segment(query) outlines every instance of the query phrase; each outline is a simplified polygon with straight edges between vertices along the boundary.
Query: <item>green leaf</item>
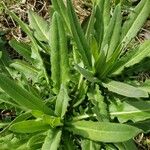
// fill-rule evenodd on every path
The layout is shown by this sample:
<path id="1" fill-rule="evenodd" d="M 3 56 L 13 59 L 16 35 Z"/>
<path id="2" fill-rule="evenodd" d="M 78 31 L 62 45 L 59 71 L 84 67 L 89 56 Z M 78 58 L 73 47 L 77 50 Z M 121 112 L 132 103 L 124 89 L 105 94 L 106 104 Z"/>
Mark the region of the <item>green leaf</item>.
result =
<path id="1" fill-rule="evenodd" d="M 102 15 L 104 14 L 102 14 L 102 10 L 97 4 L 95 7 L 96 11 L 95 9 L 95 21 L 94 28 L 96 32 L 95 33 L 95 38 L 97 42 L 98 48 L 102 47 L 101 46 L 102 40 L 103 40 L 104 32 L 104 23 L 103 19 L 104 19 Z"/>
<path id="2" fill-rule="evenodd" d="M 27 79 L 32 79 L 33 83 L 35 81 L 37 81 L 38 77 L 40 71 L 33 66 L 26 62 L 27 61 L 19 60 L 14 60 L 14 62 L 10 64 L 10 67 L 16 68 L 14 69 L 25 75 Z"/>
<path id="3" fill-rule="evenodd" d="M 136 146 L 134 141 L 132 140 L 130 140 L 125 142 L 119 143 L 115 143 L 115 146 L 120 150 L 138 150 Z"/>
<path id="4" fill-rule="evenodd" d="M 30 112 L 26 112 L 24 113 L 19 115 L 10 123 L 9 124 L 9 125 L 4 128 L 3 129 L 0 133 L 2 136 L 2 133 L 6 133 L 4 132 L 7 131 L 11 125 L 18 122 L 23 121 L 31 117 L 32 116 Z"/>
<path id="5" fill-rule="evenodd" d="M 97 2 L 99 7 L 101 11 L 103 21 L 104 27 L 104 33 L 106 31 L 110 20 L 110 9 L 111 11 L 110 5 L 111 7 L 110 2 L 111 4 L 110 0 L 98 0 L 98 2 Z"/>
<path id="6" fill-rule="evenodd" d="M 8 14 L 18 23 L 23 31 L 27 34 L 31 41 L 31 50 L 32 52 L 31 57 L 35 59 L 34 65 L 39 69 L 41 69 L 42 73 L 42 74 L 46 80 L 47 82 L 47 84 L 49 84 L 49 80 L 46 70 L 44 66 L 43 61 L 41 57 L 39 52 L 39 48 L 37 43 L 35 39 L 32 34 L 32 32 L 29 28 L 29 26 L 19 19 L 19 18 L 14 12 L 10 11 L 7 9 L 6 9 Z"/>
<path id="7" fill-rule="evenodd" d="M 125 22 L 122 28 L 122 33 L 121 40 L 124 45 L 128 44 L 131 40 L 131 39 L 135 37 L 137 33 L 143 25 L 148 17 L 150 12 L 149 5 L 150 7 L 150 1 L 148 0 L 141 0 L 139 4 L 135 7 L 131 13 L 131 15 L 130 13 L 126 22 Z"/>
<path id="8" fill-rule="evenodd" d="M 67 39 L 63 26 L 60 16 L 56 13 L 54 13 L 52 21 L 51 30 L 51 63 L 52 79 L 54 83 L 54 89 L 57 94 L 59 90 L 61 85 L 62 84 L 66 85 L 66 84 L 69 80 L 69 60 L 67 44 Z"/>
<path id="9" fill-rule="evenodd" d="M 95 142 L 90 140 L 85 139 L 81 141 L 81 144 L 82 150 L 96 150 L 100 149 L 100 144 L 99 144 Z"/>
<path id="10" fill-rule="evenodd" d="M 69 99 L 67 88 L 62 84 L 58 95 L 56 100 L 55 109 L 55 113 L 56 115 L 61 117 L 62 119 L 64 117 L 65 113 L 66 113 L 70 98 Z"/>
<path id="11" fill-rule="evenodd" d="M 85 78 L 91 82 L 100 82 L 95 76 L 94 78 L 94 74 L 90 71 L 83 68 L 76 64 L 75 67 L 76 70 L 85 77 Z"/>
<path id="12" fill-rule="evenodd" d="M 16 123 L 15 123 L 9 127 L 9 131 L 10 130 L 14 132 L 21 133 L 32 133 L 36 132 L 43 131 L 50 129 L 50 126 L 48 124 L 44 124 L 46 123 L 42 121 L 44 120 L 26 120 L 28 121 L 23 121 Z"/>
<path id="13" fill-rule="evenodd" d="M 73 140 L 72 141 L 73 138 L 71 134 L 69 132 L 65 131 L 65 134 L 62 135 L 62 140 L 65 150 L 75 150 L 76 148 L 74 147 L 76 147 Z"/>
<path id="14" fill-rule="evenodd" d="M 145 91 L 138 88 L 122 82 L 112 80 L 108 80 L 110 81 L 103 83 L 103 85 L 106 89 L 107 87 L 109 91 L 116 93 L 120 95 L 122 95 L 128 97 L 138 98 L 143 97 L 148 97 L 148 93 Z"/>
<path id="15" fill-rule="evenodd" d="M 32 113 L 32 115 L 38 119 L 41 118 L 39 119 L 43 120 L 44 123 L 48 124 L 53 128 L 57 126 L 63 125 L 62 124 L 59 117 L 58 117 L 47 115 L 42 112 L 37 110 L 34 110 L 30 113 Z"/>
<path id="16" fill-rule="evenodd" d="M 150 131 L 150 119 L 146 120 L 145 120 L 134 123 L 132 123 L 130 124 L 141 129 L 145 132 L 143 133 L 149 133 Z"/>
<path id="17" fill-rule="evenodd" d="M 137 48 L 134 49 L 127 53 L 126 55 L 119 59 L 119 60 L 113 68 L 111 72 L 115 72 L 112 74 L 117 74 L 121 73 L 124 68 L 130 67 L 138 63 L 146 57 L 150 56 L 149 54 L 150 52 L 150 40 L 148 40 L 146 41 Z"/>
<path id="18" fill-rule="evenodd" d="M 28 140 L 27 144 L 27 148 L 30 149 L 34 149 L 35 144 L 36 145 L 40 145 L 38 144 L 42 145 L 42 143 L 43 143 L 46 136 L 46 134 L 44 133 L 41 133 L 37 134 L 33 136 Z"/>
<path id="19" fill-rule="evenodd" d="M 52 2 L 52 4 L 54 8 L 59 14 L 63 20 L 63 23 L 65 23 L 67 29 L 70 31 L 70 27 L 68 18 L 67 9 L 65 5 L 63 0 L 51 0 Z"/>
<path id="20" fill-rule="evenodd" d="M 113 123 L 95 122 L 89 121 L 77 121 L 79 122 L 75 122 L 69 123 L 67 129 L 75 134 L 81 135 L 82 136 L 91 140 L 103 142 L 121 142 L 126 141 L 132 138 L 137 135 L 137 134 L 141 132 L 141 130 L 132 126 L 127 125 L 123 124 Z"/>
<path id="21" fill-rule="evenodd" d="M 29 18 L 29 22 L 32 29 L 33 29 L 34 35 L 39 41 L 44 41 L 48 42 L 49 40 L 49 25 L 47 21 L 46 21 L 40 16 L 36 13 L 31 10 L 30 9 L 28 14 Z"/>
<path id="22" fill-rule="evenodd" d="M 110 114 L 112 118 L 113 118 L 117 117 L 120 122 L 126 122 L 130 120 L 132 120 L 134 122 L 141 121 L 146 119 L 150 119 L 150 103 L 146 101 L 140 100 L 137 101 L 133 100 L 126 100 L 126 101 L 118 103 L 112 103 L 110 106 Z"/>
<path id="23" fill-rule="evenodd" d="M 112 17 L 110 21 L 107 29 L 105 33 L 101 48 L 102 51 L 104 49 L 106 45 L 108 45 L 107 54 L 107 59 L 109 59 L 110 58 L 112 54 L 115 50 L 118 45 L 120 39 L 121 27 L 122 19 L 121 12 L 121 8 L 120 4 L 118 5 L 117 5 L 115 9 Z"/>
<path id="24" fill-rule="evenodd" d="M 96 70 L 98 73 L 99 77 L 101 77 L 105 74 L 107 74 L 104 72 L 107 72 L 106 67 L 105 61 L 109 60 L 112 56 L 112 55 L 118 46 L 119 41 L 120 39 L 121 25 L 122 21 L 121 14 L 121 8 L 120 4 L 118 5 L 117 5 L 114 11 L 114 13 L 111 19 L 107 29 L 104 35 L 103 41 L 102 41 L 100 53 L 98 59 L 96 63 Z"/>
<path id="25" fill-rule="evenodd" d="M 21 87 L 18 85 L 17 85 L 15 81 L 14 81 L 2 74 L 0 74 L 0 88 L 1 88 L 17 103 L 22 106 L 26 109 L 35 110 L 39 110 L 46 113 L 47 114 L 53 114 L 52 110 L 45 105 L 42 100 L 33 95 L 26 90 Z"/>
<path id="26" fill-rule="evenodd" d="M 74 10 L 73 6 L 72 5 L 71 0 L 67 0 L 67 5 L 69 18 L 71 30 L 72 34 L 74 38 L 73 38 L 76 44 L 78 52 L 79 52 L 82 58 L 82 60 L 84 64 L 86 67 L 91 68 L 92 64 L 91 59 L 91 53 L 90 48 L 87 41 L 86 40 L 85 35 L 84 37 L 84 33 L 79 22 Z"/>
<path id="27" fill-rule="evenodd" d="M 18 42 L 17 40 L 13 39 L 9 41 L 10 46 L 14 49 L 28 61 L 32 63 L 33 59 L 31 57 L 31 46 L 22 42 Z"/>
<path id="28" fill-rule="evenodd" d="M 107 109 L 107 106 L 105 102 L 104 103 L 104 98 L 101 94 L 101 90 L 100 92 L 99 87 L 97 84 L 95 88 L 91 88 L 88 93 L 89 101 L 90 99 L 95 106 L 93 111 L 95 112 L 99 121 L 103 121 L 105 122 L 109 121 Z"/>
<path id="29" fill-rule="evenodd" d="M 2 56 L 2 51 L 0 51 L 0 60 Z"/>
<path id="30" fill-rule="evenodd" d="M 61 130 L 54 129 L 56 130 L 49 130 L 46 139 L 45 137 L 45 141 L 42 147 L 42 150 L 57 150 L 59 148 L 59 144 L 61 140 L 61 136 L 62 132 Z"/>

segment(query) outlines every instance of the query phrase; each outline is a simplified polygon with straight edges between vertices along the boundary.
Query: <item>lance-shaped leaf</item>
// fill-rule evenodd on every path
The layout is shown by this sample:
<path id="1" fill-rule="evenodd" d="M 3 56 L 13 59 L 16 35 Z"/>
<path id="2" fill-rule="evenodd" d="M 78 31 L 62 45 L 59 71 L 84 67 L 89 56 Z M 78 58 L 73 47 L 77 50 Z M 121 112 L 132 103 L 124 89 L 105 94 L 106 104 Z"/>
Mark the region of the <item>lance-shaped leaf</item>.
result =
<path id="1" fill-rule="evenodd" d="M 91 100 L 93 104 L 94 105 L 95 105 L 94 109 L 93 110 L 96 114 L 99 121 L 102 121 L 107 122 L 109 120 L 108 117 L 107 106 L 105 102 L 104 101 L 104 97 L 102 95 L 100 89 L 99 91 L 99 87 L 97 84 L 95 88 L 91 88 L 88 93 L 89 100 Z"/>
<path id="2" fill-rule="evenodd" d="M 143 97 L 148 97 L 148 93 L 146 91 L 142 90 L 137 87 L 132 86 L 128 84 L 120 82 L 118 81 L 110 80 L 107 82 L 103 83 L 103 86 L 107 88 L 108 88 L 109 91 L 116 93 L 120 95 L 122 95 L 128 97 L 138 98 Z"/>
<path id="3" fill-rule="evenodd" d="M 72 39 L 75 41 L 77 48 L 77 49 L 80 54 L 82 58 L 82 60 L 85 66 L 89 68 L 91 68 L 92 64 L 91 63 L 91 53 L 90 48 L 87 41 L 86 40 L 84 33 L 78 20 L 73 7 L 71 1 L 72 0 L 67 0 L 67 5 L 69 18 L 71 30 L 72 34 L 74 38 Z"/>
<path id="4" fill-rule="evenodd" d="M 78 65 L 75 65 L 75 69 L 87 79 L 88 81 L 93 82 L 100 82 L 100 80 L 98 80 L 95 76 L 94 78 L 94 74 L 90 71 L 83 68 Z"/>
<path id="5" fill-rule="evenodd" d="M 42 145 L 42 150 L 57 150 L 59 148 L 59 144 L 61 140 L 62 131 L 57 129 L 53 130 L 49 130 L 44 142 L 43 147 Z"/>
<path id="6" fill-rule="evenodd" d="M 97 3 L 101 11 L 103 21 L 102 19 L 102 21 L 104 25 L 103 28 L 104 26 L 104 31 L 106 31 L 110 20 L 110 8 L 111 10 L 110 5 L 111 7 L 110 2 L 111 4 L 110 0 L 98 0 Z"/>
<path id="7" fill-rule="evenodd" d="M 54 83 L 54 89 L 57 94 L 58 92 L 62 83 L 63 84 L 65 85 L 69 80 L 69 60 L 67 44 L 67 40 L 66 36 L 61 19 L 58 13 L 54 13 L 52 21 L 51 30 L 51 43 L 50 41 L 51 47 L 51 63 L 52 79 Z"/>
<path id="8" fill-rule="evenodd" d="M 56 101 L 55 109 L 55 113 L 56 115 L 61 117 L 62 118 L 63 118 L 67 110 L 68 104 L 70 99 L 68 95 L 67 88 L 62 84 L 58 95 Z"/>
<path id="9" fill-rule="evenodd" d="M 15 60 L 14 62 L 10 64 L 10 67 L 12 67 L 19 71 L 19 72 L 23 74 L 28 78 L 33 79 L 33 83 L 36 79 L 37 82 L 38 75 L 40 71 L 33 66 L 26 62 L 27 61 L 19 60 Z"/>
<path id="10" fill-rule="evenodd" d="M 40 16 L 36 13 L 31 10 L 30 9 L 28 15 L 29 17 L 30 27 L 33 29 L 34 35 L 39 41 L 44 41 L 48 42 L 49 40 L 49 25 L 47 21 L 46 21 Z"/>
<path id="11" fill-rule="evenodd" d="M 32 115 L 38 119 L 41 118 L 39 119 L 43 120 L 44 123 L 48 124 L 53 128 L 57 126 L 63 125 L 62 124 L 60 121 L 60 117 L 51 116 L 43 113 L 43 112 L 36 110 L 34 110 L 30 113 L 32 113 Z"/>
<path id="12" fill-rule="evenodd" d="M 31 62 L 34 60 L 31 58 L 31 46 L 22 42 L 18 42 L 17 40 L 13 39 L 10 41 L 9 42 L 10 46 L 15 50 L 28 61 Z"/>
<path id="13" fill-rule="evenodd" d="M 135 122 L 144 120 L 149 119 L 150 119 L 150 103 L 146 101 L 141 100 L 139 101 L 129 100 L 131 101 L 127 100 L 129 101 L 126 101 L 118 103 L 112 103 L 110 106 L 110 114 L 112 118 L 113 118 L 117 117 L 120 122 L 126 122 L 130 120 L 134 121 Z"/>
<path id="14" fill-rule="evenodd" d="M 114 145 L 120 150 L 138 150 L 138 149 L 134 141 L 135 140 L 130 140 L 125 142 L 119 143 L 115 143 Z"/>
<path id="15" fill-rule="evenodd" d="M 132 14 L 129 14 L 128 18 L 124 24 L 122 30 L 122 36 L 121 38 L 124 45 L 128 44 L 131 40 L 131 39 L 135 37 L 137 33 L 143 25 L 147 18 L 148 18 L 150 11 L 150 1 L 148 0 L 141 0 L 141 2 L 135 7 L 131 13 Z"/>
<path id="16" fill-rule="evenodd" d="M 57 11 L 63 20 L 63 21 L 65 24 L 67 29 L 70 31 L 70 28 L 68 16 L 66 7 L 63 0 L 51 0 L 52 2 L 53 8 L 54 6 L 55 11 Z"/>
<path id="17" fill-rule="evenodd" d="M 31 41 L 31 49 L 32 53 L 31 54 L 31 58 L 34 58 L 35 60 L 34 64 L 37 68 L 42 70 L 42 74 L 46 80 L 48 85 L 49 82 L 49 79 L 47 75 L 47 73 L 44 66 L 43 61 L 41 57 L 39 52 L 39 48 L 37 43 L 35 39 L 32 34 L 32 32 L 27 24 L 26 24 L 21 20 L 19 18 L 16 14 L 12 12 L 7 9 L 6 9 L 8 14 L 18 23 L 23 31 L 27 34 Z"/>
<path id="18" fill-rule="evenodd" d="M 124 56 L 121 58 L 120 59 L 113 68 L 111 72 L 115 72 L 112 74 L 117 74 L 121 73 L 121 71 L 125 68 L 130 67 L 138 63 L 145 58 L 145 57 L 150 56 L 149 53 L 150 55 L 150 40 L 148 40 L 146 41 L 137 48 L 136 48 L 132 50 Z"/>
<path id="19" fill-rule="evenodd" d="M 121 14 L 121 8 L 120 4 L 118 5 L 117 5 L 114 11 L 113 17 L 111 19 L 105 34 L 104 37 L 101 48 L 102 51 L 106 45 L 108 45 L 107 54 L 107 59 L 109 59 L 110 58 L 112 54 L 115 50 L 118 45 L 118 43 L 120 39 L 121 25 L 122 21 Z"/>
<path id="20" fill-rule="evenodd" d="M 33 136 L 28 140 L 27 144 L 27 148 L 30 149 L 36 149 L 34 147 L 38 145 L 40 145 L 40 148 L 43 143 L 46 136 L 46 133 L 42 133 L 44 132 L 37 134 Z"/>
<path id="21" fill-rule="evenodd" d="M 23 121 L 16 123 L 15 123 L 9 127 L 9 131 L 10 130 L 14 132 L 21 133 L 32 133 L 40 131 L 48 130 L 50 127 L 49 125 L 43 122 L 43 120 L 26 120 L 28 121 Z"/>
<path id="22" fill-rule="evenodd" d="M 34 94 L 29 93 L 29 92 L 18 85 L 17 85 L 15 81 L 14 81 L 2 74 L 0 74 L 0 88 L 4 90 L 16 103 L 20 105 L 26 109 L 33 110 L 31 109 L 35 110 L 39 110 L 46 113 L 47 114 L 53 114 L 52 110 L 45 105 L 42 100 L 33 95 Z"/>
<path id="23" fill-rule="evenodd" d="M 146 120 L 140 121 L 139 122 L 131 123 L 131 125 L 135 126 L 141 129 L 146 133 L 149 133 L 150 131 L 150 119 Z"/>
<path id="24" fill-rule="evenodd" d="M 104 31 L 104 23 L 103 19 L 104 19 L 102 15 L 104 15 L 102 13 L 102 9 L 98 7 L 100 6 L 96 5 L 95 8 L 95 21 L 94 28 L 96 32 L 95 33 L 95 38 L 97 42 L 98 47 L 99 47 L 100 49 L 101 45 L 103 39 Z"/>
<path id="25" fill-rule="evenodd" d="M 120 39 L 121 23 L 122 22 L 121 15 L 121 8 L 120 4 L 118 5 L 117 5 L 114 11 L 113 17 L 111 19 L 107 29 L 104 35 L 104 36 L 101 47 L 100 53 L 98 59 L 96 63 L 96 70 L 98 73 L 98 74 L 100 77 L 104 75 L 107 70 L 105 69 L 107 64 L 105 64 L 105 61 L 109 60 L 112 56 L 113 52 L 117 49 L 116 48 L 118 45 Z"/>
<path id="26" fill-rule="evenodd" d="M 77 134 L 89 139 L 96 141 L 105 142 L 121 142 L 126 141 L 132 138 L 137 135 L 137 134 L 141 132 L 141 130 L 132 126 L 127 125 L 123 124 L 113 123 L 95 122 L 91 121 L 78 121 L 68 124 L 68 125 L 67 129 L 75 134 Z"/>

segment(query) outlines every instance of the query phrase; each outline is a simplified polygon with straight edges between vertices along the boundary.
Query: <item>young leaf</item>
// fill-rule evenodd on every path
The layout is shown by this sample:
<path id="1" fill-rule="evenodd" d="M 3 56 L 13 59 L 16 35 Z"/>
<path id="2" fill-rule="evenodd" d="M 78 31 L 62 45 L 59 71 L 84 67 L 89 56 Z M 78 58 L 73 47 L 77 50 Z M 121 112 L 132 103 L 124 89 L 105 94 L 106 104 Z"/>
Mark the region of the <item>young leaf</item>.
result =
<path id="1" fill-rule="evenodd" d="M 37 69 L 36 68 L 25 61 L 21 60 L 14 60 L 14 62 L 10 64 L 11 65 L 9 66 L 14 68 L 21 73 L 25 75 L 28 80 L 28 78 L 32 79 L 33 83 L 35 81 L 37 81 L 39 73 L 39 70 Z"/>
<path id="2" fill-rule="evenodd" d="M 23 107 L 27 109 L 34 110 L 39 110 L 46 113 L 47 114 L 53 114 L 52 110 L 45 105 L 42 101 L 42 100 L 33 95 L 26 90 L 21 87 L 18 85 L 17 85 L 15 81 L 14 81 L 2 74 L 0 74 L 0 88 L 1 88 L 12 98 L 13 98 L 14 101 L 19 104 Z"/>
<path id="3" fill-rule="evenodd" d="M 53 128 L 57 126 L 59 126 L 63 124 L 60 122 L 60 118 L 58 117 L 47 115 L 42 112 L 37 110 L 34 110 L 30 113 L 32 113 L 32 115 L 38 119 L 41 118 L 39 119 L 43 120 L 44 123 L 48 124 Z"/>
<path id="4" fill-rule="evenodd" d="M 57 150 L 59 148 L 59 144 L 61 140 L 61 136 L 62 132 L 61 130 L 56 129 L 54 130 L 49 130 L 46 139 L 45 137 L 45 141 L 42 147 L 42 150 Z"/>
<path id="5" fill-rule="evenodd" d="M 39 145 L 39 144 L 42 145 L 42 143 L 43 143 L 46 136 L 45 133 L 42 132 L 42 133 L 37 134 L 33 136 L 28 140 L 27 144 L 27 148 L 30 149 L 34 149 L 35 145 Z M 40 146 L 40 147 L 41 147 L 42 146 Z"/>
<path id="6" fill-rule="evenodd" d="M 121 8 L 120 4 L 118 5 L 117 5 L 114 11 L 114 13 L 111 19 L 105 34 L 104 37 L 101 48 L 102 51 L 107 44 L 108 44 L 107 55 L 107 60 L 109 60 L 109 58 L 110 58 L 112 54 L 115 50 L 118 45 L 120 39 L 121 27 L 122 19 L 121 12 Z"/>
<path id="7" fill-rule="evenodd" d="M 69 123 L 67 129 L 75 134 L 81 135 L 82 136 L 91 140 L 103 142 L 121 142 L 126 141 L 137 135 L 137 134 L 141 132 L 141 130 L 132 126 L 127 125 L 123 124 L 113 123 L 95 122 L 89 121 L 79 121 L 75 122 Z"/>
<path id="8" fill-rule="evenodd" d="M 75 65 L 76 70 L 81 74 L 88 80 L 91 82 L 100 82 L 95 76 L 94 78 L 94 74 L 88 70 L 87 70 L 83 68 L 78 65 Z"/>
<path id="9" fill-rule="evenodd" d="M 82 60 L 85 66 L 89 68 L 90 69 L 92 65 L 91 58 L 91 53 L 90 48 L 88 44 L 84 35 L 84 33 L 79 22 L 75 13 L 72 5 L 71 0 L 67 0 L 67 3 L 68 13 L 71 29 L 72 34 L 74 38 L 75 44 L 76 42 L 77 49 L 79 52 L 82 58 Z"/>
<path id="10" fill-rule="evenodd" d="M 109 60 L 111 56 L 116 49 L 116 48 L 118 45 L 120 38 L 121 22 L 122 22 L 121 15 L 121 8 L 120 4 L 118 5 L 117 5 L 114 11 L 113 17 L 111 19 L 107 29 L 104 35 L 104 36 L 101 47 L 100 53 L 98 59 L 96 63 L 96 70 L 98 73 L 98 74 L 100 77 L 104 75 L 102 74 L 105 74 L 105 71 L 108 71 L 104 68 L 106 67 L 105 65 L 105 61 Z"/>
<path id="11" fill-rule="evenodd" d="M 107 87 L 109 91 L 116 93 L 120 95 L 122 95 L 128 97 L 138 98 L 143 97 L 147 97 L 149 96 L 147 92 L 136 87 L 132 86 L 128 84 L 117 81 L 110 80 L 107 82 L 103 83 L 103 85 L 106 89 Z"/>
<path id="12" fill-rule="evenodd" d="M 29 15 L 29 20 L 31 28 L 33 29 L 34 35 L 39 41 L 43 41 L 48 42 L 49 40 L 49 25 L 47 21 L 46 21 L 40 16 L 36 13 L 31 10 L 29 10 L 28 17 Z"/>
<path id="13" fill-rule="evenodd" d="M 67 88 L 62 84 L 58 95 L 56 101 L 55 109 L 55 113 L 56 115 L 61 117 L 62 118 L 63 118 L 67 110 L 68 104 L 70 99 L 68 95 Z"/>
<path id="14" fill-rule="evenodd" d="M 68 17 L 67 10 L 63 0 L 51 0 L 52 2 L 52 4 L 54 8 L 59 14 L 63 20 L 63 22 L 65 22 L 66 27 L 70 32 L 70 27 Z"/>
<path id="15" fill-rule="evenodd" d="M 22 56 L 28 61 L 32 63 L 33 59 L 31 57 L 31 46 L 27 44 L 20 42 L 16 41 L 18 40 L 12 39 L 13 40 L 9 41 L 10 46 L 14 49 Z"/>
<path id="16" fill-rule="evenodd" d="M 147 18 L 148 18 L 150 11 L 150 1 L 148 0 L 141 0 L 140 2 L 134 9 L 129 16 L 127 20 L 124 24 L 122 29 L 122 33 L 121 40 L 123 44 L 125 44 L 124 46 L 130 42 L 132 38 L 134 38 L 135 37 L 137 33 L 143 25 Z"/>
<path id="17" fill-rule="evenodd" d="M 136 145 L 134 141 L 132 140 L 130 140 L 125 142 L 119 143 L 115 143 L 115 146 L 120 150 L 138 150 Z"/>
<path id="18" fill-rule="evenodd" d="M 104 103 L 104 98 L 101 94 L 101 90 L 100 92 L 99 87 L 97 84 L 96 86 L 93 90 L 93 88 L 89 91 L 88 96 L 90 101 L 91 100 L 92 102 L 95 106 L 93 111 L 95 112 L 99 121 L 103 121 L 106 122 L 110 119 L 108 117 L 107 106 L 105 102 Z"/>
<path id="19" fill-rule="evenodd" d="M 40 131 L 42 131 L 50 129 L 50 126 L 49 125 L 44 123 L 43 120 L 26 120 L 28 121 L 23 121 L 16 123 L 15 123 L 9 127 L 9 131 L 10 130 L 14 132 L 21 133 L 32 133 Z"/>
<path id="20" fill-rule="evenodd" d="M 103 22 L 104 26 L 104 33 L 106 31 L 110 20 L 110 11 L 111 7 L 110 9 L 111 4 L 110 6 L 110 0 L 98 0 L 98 2 L 97 2 L 99 7 L 101 11 L 103 21 L 101 20 Z"/>
<path id="21" fill-rule="evenodd" d="M 149 133 L 150 131 L 150 119 L 146 120 L 145 120 L 134 123 L 132 123 L 130 124 L 141 129 L 145 132 L 143 133 Z"/>
<path id="22" fill-rule="evenodd" d="M 60 16 L 56 13 L 54 13 L 52 21 L 51 30 L 51 61 L 52 79 L 54 83 L 54 89 L 57 94 L 59 90 L 61 85 L 62 84 L 66 85 L 66 84 L 69 80 L 69 61 L 68 57 L 67 40 L 66 35 L 64 30 L 62 22 Z"/>
<path id="23" fill-rule="evenodd" d="M 116 65 L 113 67 L 111 72 L 115 72 L 112 74 L 117 74 L 121 73 L 121 71 L 125 68 L 130 67 L 138 63 L 143 59 L 148 56 L 149 56 L 150 50 L 150 40 L 148 40 L 146 41 L 137 48 L 136 48 L 132 50 L 124 56 L 122 58 L 121 57 L 117 63 L 116 61 Z"/>
<path id="24" fill-rule="evenodd" d="M 35 39 L 32 34 L 32 32 L 29 28 L 29 26 L 19 19 L 17 15 L 13 12 L 12 12 L 7 9 L 7 13 L 18 23 L 23 31 L 27 34 L 31 41 L 31 49 L 32 53 L 31 54 L 31 58 L 34 58 L 36 61 L 35 60 L 34 64 L 37 68 L 42 70 L 42 74 L 46 80 L 47 82 L 47 84 L 49 84 L 49 80 L 46 70 L 44 66 L 43 61 L 41 57 L 39 52 L 39 48 L 37 43 Z"/>
<path id="25" fill-rule="evenodd" d="M 132 100 L 128 101 L 130 100 L 126 101 L 125 101 L 119 104 L 112 103 L 110 106 L 110 114 L 112 118 L 117 117 L 120 122 L 126 122 L 130 120 L 134 121 L 135 122 L 144 120 L 149 119 L 150 119 L 150 103 L 146 101 L 141 100 L 137 101 Z"/>

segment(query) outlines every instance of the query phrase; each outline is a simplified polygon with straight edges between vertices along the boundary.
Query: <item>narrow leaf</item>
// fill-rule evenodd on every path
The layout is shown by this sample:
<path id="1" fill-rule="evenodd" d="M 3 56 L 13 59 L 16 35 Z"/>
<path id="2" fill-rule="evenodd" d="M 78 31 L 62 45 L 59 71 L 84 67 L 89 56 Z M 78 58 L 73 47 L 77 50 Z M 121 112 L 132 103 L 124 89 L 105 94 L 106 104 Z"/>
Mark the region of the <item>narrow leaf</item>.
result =
<path id="1" fill-rule="evenodd" d="M 140 2 L 134 9 L 129 16 L 127 20 L 124 24 L 122 30 L 122 36 L 121 38 L 124 45 L 128 44 L 131 40 L 131 39 L 135 37 L 137 33 L 143 25 L 147 18 L 148 18 L 150 11 L 150 1 L 148 0 L 141 0 Z"/>
<path id="2" fill-rule="evenodd" d="M 116 93 L 120 95 L 122 95 L 128 97 L 140 98 L 141 97 L 148 97 L 148 93 L 147 92 L 136 87 L 132 86 L 128 84 L 117 81 L 109 80 L 111 81 L 109 81 L 105 83 L 103 83 L 103 85 L 106 89 L 107 87 L 109 91 Z"/>
<path id="3" fill-rule="evenodd" d="M 126 122 L 130 120 L 132 120 L 134 122 L 140 121 L 148 119 L 150 119 L 150 103 L 146 101 L 141 100 L 139 101 L 129 100 L 131 101 L 127 100 L 129 101 L 125 101 L 121 103 L 122 102 L 118 103 L 112 103 L 110 106 L 110 114 L 112 118 L 113 118 L 117 117 L 120 122 Z"/>
<path id="4" fill-rule="evenodd" d="M 77 70 L 77 72 L 78 70 L 80 74 L 81 73 L 85 78 L 91 82 L 100 82 L 95 76 L 94 78 L 94 74 L 90 71 L 83 68 L 78 65 L 75 65 L 75 67 Z"/>
<path id="5" fill-rule="evenodd" d="M 39 41 L 44 41 L 48 42 L 49 40 L 49 25 L 47 21 L 46 21 L 40 16 L 36 13 L 31 10 L 29 10 L 28 17 L 29 15 L 29 20 L 31 28 L 33 29 L 34 35 Z"/>
<path id="6" fill-rule="evenodd" d="M 51 63 L 52 79 L 54 83 L 54 89 L 57 94 L 59 90 L 62 83 L 65 85 L 69 80 L 69 62 L 68 55 L 67 42 L 67 38 L 64 29 L 62 25 L 62 22 L 60 16 L 56 13 L 54 13 L 52 21 L 51 30 L 51 49 Z"/>
<path id="7" fill-rule="evenodd" d="M 59 144 L 61 140 L 61 137 L 62 131 L 60 130 L 55 129 L 57 130 L 49 130 L 46 139 L 45 137 L 45 141 L 42 147 L 42 150 L 57 150 L 59 148 Z"/>
<path id="8" fill-rule="evenodd" d="M 16 41 L 18 40 L 12 39 L 13 40 L 9 41 L 10 46 L 17 51 L 20 55 L 24 57 L 27 61 L 32 62 L 33 60 L 31 57 L 31 46 L 27 44 L 20 42 Z"/>
<path id="9" fill-rule="evenodd" d="M 42 100 L 33 95 L 26 90 L 21 87 L 18 85 L 17 85 L 15 81 L 14 81 L 2 74 L 0 74 L 0 88 L 1 88 L 12 98 L 13 98 L 14 101 L 27 109 L 31 109 L 40 110 L 46 113 L 47 114 L 53 114 L 53 113 L 50 108 L 47 107 L 42 101 Z"/>
<path id="10" fill-rule="evenodd" d="M 91 67 L 91 55 L 90 48 L 88 44 L 84 35 L 84 33 L 78 20 L 73 7 L 71 1 L 72 0 L 67 0 L 68 13 L 69 17 L 69 18 L 71 29 L 72 34 L 74 38 L 74 40 L 76 44 L 78 50 L 82 58 L 82 60 L 85 66 L 89 68 Z"/>
<path id="11" fill-rule="evenodd" d="M 138 63 L 146 57 L 148 57 L 150 52 L 150 40 L 148 40 L 146 41 L 137 48 L 135 48 L 129 52 L 124 56 L 121 58 L 120 59 L 113 68 L 111 72 L 115 72 L 112 74 L 117 74 L 121 73 L 121 70 L 122 72 L 124 68 L 130 67 Z"/>
<path id="12" fill-rule="evenodd" d="M 62 118 L 63 118 L 67 110 L 68 104 L 70 99 L 68 95 L 67 88 L 62 84 L 58 95 L 56 101 L 55 109 L 55 113 L 56 115 L 61 117 Z"/>
<path id="13" fill-rule="evenodd" d="M 48 130 L 50 127 L 47 123 L 46 125 L 42 120 L 26 120 L 28 121 L 23 121 L 16 123 L 14 123 L 14 124 L 10 126 L 9 130 L 14 131 L 12 132 L 23 133 L 32 133 L 40 131 Z"/>
<path id="14" fill-rule="evenodd" d="M 101 90 L 100 92 L 99 87 L 97 84 L 95 88 L 91 88 L 88 93 L 89 101 L 90 99 L 95 106 L 93 111 L 95 112 L 99 121 L 102 121 L 107 122 L 109 120 L 108 117 L 107 106 L 105 102 L 104 103 L 104 98 L 101 94 Z"/>
<path id="15" fill-rule="evenodd" d="M 126 141 L 137 135 L 137 134 L 141 132 L 141 130 L 132 126 L 127 125 L 123 124 L 113 123 L 95 122 L 89 121 L 80 121 L 76 122 L 70 123 L 68 127 L 67 128 L 68 130 L 74 132 L 72 133 L 77 134 L 89 139 L 96 141 L 105 142 L 121 142 Z"/>

